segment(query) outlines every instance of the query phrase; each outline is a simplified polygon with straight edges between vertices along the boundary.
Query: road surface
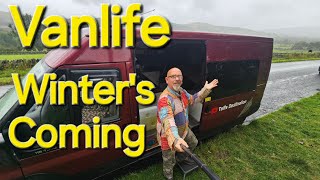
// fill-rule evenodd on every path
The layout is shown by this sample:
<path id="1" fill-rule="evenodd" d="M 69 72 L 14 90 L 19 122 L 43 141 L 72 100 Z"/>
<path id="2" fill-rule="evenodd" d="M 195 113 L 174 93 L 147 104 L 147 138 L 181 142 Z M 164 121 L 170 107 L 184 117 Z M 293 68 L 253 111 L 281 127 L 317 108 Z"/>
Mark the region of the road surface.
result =
<path id="1" fill-rule="evenodd" d="M 318 69 L 320 65 L 320 60 L 315 61 L 292 62 L 284 63 L 275 63 L 271 65 L 271 69 L 268 81 L 260 107 L 258 111 L 252 115 L 246 118 L 246 124 L 254 120 L 259 117 L 272 112 L 289 103 L 297 101 L 302 98 L 308 97 L 315 94 L 320 91 L 320 77 Z"/>

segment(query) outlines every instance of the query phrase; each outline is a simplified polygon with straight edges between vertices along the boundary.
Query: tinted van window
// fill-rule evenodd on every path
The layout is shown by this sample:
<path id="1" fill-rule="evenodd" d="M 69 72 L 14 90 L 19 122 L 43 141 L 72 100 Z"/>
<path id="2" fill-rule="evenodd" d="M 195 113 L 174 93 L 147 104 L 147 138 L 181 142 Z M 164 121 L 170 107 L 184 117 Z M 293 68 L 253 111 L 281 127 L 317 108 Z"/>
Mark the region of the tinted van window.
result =
<path id="1" fill-rule="evenodd" d="M 209 82 L 214 79 L 219 79 L 219 84 L 217 88 L 215 88 L 211 94 L 212 99 L 220 99 L 226 97 L 235 95 L 241 93 L 250 91 L 255 90 L 256 86 L 259 68 L 259 60 L 247 60 L 245 61 L 235 61 L 213 62 L 207 64 L 208 72 L 208 80 Z"/>

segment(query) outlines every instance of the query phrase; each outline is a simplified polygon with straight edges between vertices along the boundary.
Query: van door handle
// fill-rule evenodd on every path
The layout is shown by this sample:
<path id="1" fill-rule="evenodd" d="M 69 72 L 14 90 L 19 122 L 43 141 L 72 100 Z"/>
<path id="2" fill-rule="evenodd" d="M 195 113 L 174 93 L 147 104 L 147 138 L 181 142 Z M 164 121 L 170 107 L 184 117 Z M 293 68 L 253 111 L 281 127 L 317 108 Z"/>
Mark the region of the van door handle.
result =
<path id="1" fill-rule="evenodd" d="M 103 78 L 93 78 L 88 80 L 94 82 L 92 83 L 96 83 L 104 80 L 103 79 Z"/>

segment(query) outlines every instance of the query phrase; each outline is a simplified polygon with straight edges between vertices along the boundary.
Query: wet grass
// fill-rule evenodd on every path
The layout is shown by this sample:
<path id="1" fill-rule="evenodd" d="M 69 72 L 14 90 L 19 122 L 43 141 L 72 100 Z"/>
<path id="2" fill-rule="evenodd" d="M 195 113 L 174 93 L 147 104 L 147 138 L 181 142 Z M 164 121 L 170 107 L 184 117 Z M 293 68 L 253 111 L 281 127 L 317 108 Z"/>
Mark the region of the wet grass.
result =
<path id="1" fill-rule="evenodd" d="M 273 52 L 272 64 L 273 63 L 290 62 L 302 61 L 319 60 L 320 60 L 320 53 L 319 51 L 313 52 L 311 53 L 294 50 L 295 51 L 291 50 L 290 52 L 288 49 L 286 53 L 286 51 L 280 52 Z"/>
<path id="2" fill-rule="evenodd" d="M 11 60 L 26 59 L 41 59 L 46 55 L 44 54 L 17 54 L 13 55 L 0 55 L 0 60 Z"/>
<path id="3" fill-rule="evenodd" d="M 313 96 L 285 106 L 279 110 L 275 112 L 256 120 L 248 126 L 238 126 L 227 132 L 205 141 L 197 147 L 195 153 L 214 171 L 219 175 L 221 179 L 320 179 L 320 93 Z M 134 171 L 120 179 L 163 179 L 162 172 L 162 164 L 160 161 L 140 171 Z M 200 170 L 188 174 L 187 179 L 207 179 L 205 173 Z M 182 173 L 176 166 L 174 177 L 176 179 L 182 179 Z"/>
<path id="4" fill-rule="evenodd" d="M 6 85 L 13 84 L 11 73 L 19 73 L 20 77 L 22 77 L 29 72 L 31 68 L 26 68 L 28 69 L 10 69 L 0 70 L 0 85 Z"/>
<path id="5" fill-rule="evenodd" d="M 272 63 L 276 63 L 291 62 L 306 61 L 315 60 L 320 60 L 320 56 L 319 58 L 306 58 L 308 57 L 304 58 L 292 59 L 272 59 Z"/>

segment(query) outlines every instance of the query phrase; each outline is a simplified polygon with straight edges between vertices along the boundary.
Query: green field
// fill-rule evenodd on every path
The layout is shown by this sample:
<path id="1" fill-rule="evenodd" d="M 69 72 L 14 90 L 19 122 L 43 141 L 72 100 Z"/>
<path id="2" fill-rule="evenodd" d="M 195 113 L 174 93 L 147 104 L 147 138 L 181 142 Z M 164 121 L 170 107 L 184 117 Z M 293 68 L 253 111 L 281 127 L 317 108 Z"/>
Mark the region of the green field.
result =
<path id="1" fill-rule="evenodd" d="M 287 62 L 300 61 L 319 60 L 320 60 L 320 51 L 316 50 L 311 51 L 313 52 L 308 52 L 308 49 L 302 50 L 292 50 L 293 44 L 274 44 L 273 53 L 273 57 L 272 62 L 275 63 Z"/>
<path id="2" fill-rule="evenodd" d="M 26 59 L 41 59 L 46 55 L 44 54 L 21 54 L 17 55 L 0 55 L 0 60 L 11 60 Z"/>
<path id="3" fill-rule="evenodd" d="M 320 92 L 312 97 L 287 105 L 275 112 L 256 120 L 248 126 L 239 126 L 234 128 L 228 132 L 221 134 L 204 142 L 197 147 L 195 153 L 213 170 L 219 175 L 221 179 L 315 179 L 320 179 Z M 139 172 L 132 172 L 121 178 L 126 180 L 147 179 L 163 179 L 162 172 L 162 162 L 158 161 L 157 163 L 145 168 Z M 188 174 L 187 179 L 207 179 L 205 173 L 200 170 Z M 174 171 L 174 179 L 182 179 L 182 173 L 177 166 Z"/>
<path id="4" fill-rule="evenodd" d="M 18 69 L 14 70 L 12 69 L 9 69 L 5 70 L 1 70 L 0 77 L 0 85 L 4 85 L 13 84 L 12 80 L 11 73 L 19 73 L 20 77 L 22 77 L 30 71 L 30 69 Z"/>
<path id="5" fill-rule="evenodd" d="M 272 59 L 272 63 L 277 63 L 288 62 L 292 62 L 305 61 L 316 60 L 320 60 L 320 56 L 319 58 L 305 58 L 291 59 Z"/>

